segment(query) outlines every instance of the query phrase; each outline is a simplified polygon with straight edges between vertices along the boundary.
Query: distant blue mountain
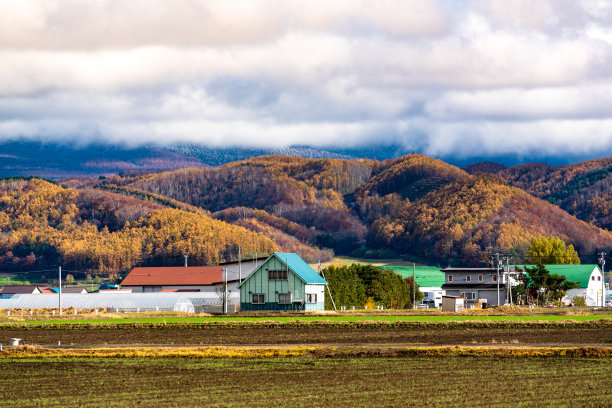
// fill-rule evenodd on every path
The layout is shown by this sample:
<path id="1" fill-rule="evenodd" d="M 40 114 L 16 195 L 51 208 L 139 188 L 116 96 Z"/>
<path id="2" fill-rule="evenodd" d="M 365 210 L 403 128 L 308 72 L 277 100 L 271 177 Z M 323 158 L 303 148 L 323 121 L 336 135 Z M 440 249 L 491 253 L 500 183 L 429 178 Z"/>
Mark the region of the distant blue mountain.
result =
<path id="1" fill-rule="evenodd" d="M 412 152 L 398 145 L 367 146 L 350 148 L 334 146 L 323 148 L 317 148 L 309 146 L 296 146 L 284 148 L 212 147 L 193 144 L 180 144 L 168 146 L 138 147 L 132 148 L 97 144 L 80 147 L 72 145 L 31 141 L 0 142 L 0 177 L 23 175 L 34 175 L 50 178 L 87 177 L 106 176 L 128 171 L 133 172 L 155 172 L 187 167 L 215 166 L 263 155 L 286 155 L 309 158 L 333 158 L 342 159 L 365 158 L 380 160 L 393 159 Z M 587 160 L 595 157 L 537 157 L 529 158 L 510 155 L 501 155 L 494 157 L 475 157 L 468 159 L 453 157 L 436 157 L 459 167 L 464 167 L 481 162 L 494 162 L 506 167 L 527 162 L 539 161 L 551 165 L 563 165 Z"/>

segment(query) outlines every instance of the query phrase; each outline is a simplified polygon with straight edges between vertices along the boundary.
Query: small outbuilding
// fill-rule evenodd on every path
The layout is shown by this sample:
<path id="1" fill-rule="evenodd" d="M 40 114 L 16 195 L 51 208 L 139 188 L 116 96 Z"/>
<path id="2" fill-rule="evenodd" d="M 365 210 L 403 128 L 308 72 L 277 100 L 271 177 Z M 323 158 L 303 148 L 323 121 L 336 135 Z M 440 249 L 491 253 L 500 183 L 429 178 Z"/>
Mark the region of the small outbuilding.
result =
<path id="1" fill-rule="evenodd" d="M 442 296 L 442 311 L 449 312 L 460 312 L 464 310 L 464 303 L 465 299 L 463 297 L 455 296 Z"/>
<path id="2" fill-rule="evenodd" d="M 323 278 L 302 259 L 296 253 L 274 253 L 254 269 L 254 270 L 238 287 L 240 291 L 240 310 L 325 310 L 325 289 L 328 282 Z"/>

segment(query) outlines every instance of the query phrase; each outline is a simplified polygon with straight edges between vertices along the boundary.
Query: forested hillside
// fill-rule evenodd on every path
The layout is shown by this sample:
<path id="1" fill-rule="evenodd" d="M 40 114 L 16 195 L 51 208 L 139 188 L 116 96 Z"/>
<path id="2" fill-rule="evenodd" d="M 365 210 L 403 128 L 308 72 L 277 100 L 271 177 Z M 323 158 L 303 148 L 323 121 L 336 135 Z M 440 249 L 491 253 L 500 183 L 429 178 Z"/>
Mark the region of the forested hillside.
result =
<path id="1" fill-rule="evenodd" d="M 574 246 L 582 257 L 591 256 L 597 249 L 612 248 L 612 233 L 572 217 L 565 209 L 597 224 L 609 225 L 612 196 L 610 181 L 612 158 L 559 167 L 533 164 L 503 169 L 489 163 L 468 168 L 474 175 L 439 160 L 421 155 L 414 154 L 381 162 L 370 160 L 311 159 L 282 156 L 263 156 L 210 168 L 189 168 L 160 173 L 126 172 L 110 178 L 65 180 L 72 188 L 65 188 L 43 180 L 3 180 L 0 185 L 0 268 L 7 270 L 24 270 L 62 263 L 65 267 L 100 273 L 116 273 L 137 265 L 181 264 L 183 254 L 188 254 L 192 264 L 213 263 L 235 257 L 240 244 L 243 254 L 269 252 L 275 249 L 296 252 L 310 262 L 327 261 L 337 254 L 404 257 L 442 265 L 476 266 L 487 262 L 492 249 L 515 253 L 515 261 L 520 261 L 530 240 L 539 236 L 555 236 Z M 498 175 L 485 174 L 486 169 Z"/>
<path id="2" fill-rule="evenodd" d="M 54 265 L 62 265 L 66 268 L 99 274 L 112 274 L 125 271 L 136 265 L 181 265 L 183 255 L 189 255 L 192 264 L 209 264 L 234 258 L 239 244 L 247 251 L 270 252 L 279 248 L 271 238 L 203 215 L 165 207 L 160 204 L 122 196 L 97 190 L 76 190 L 62 187 L 40 179 L 22 180 L 1 180 L 0 188 L 0 268 L 5 271 L 13 271 L 39 269 Z"/>
<path id="3" fill-rule="evenodd" d="M 281 156 L 265 156 L 213 168 L 199 169 L 186 169 L 143 177 L 130 183 L 130 187 L 173 198 L 214 212 L 235 207 L 246 207 L 263 210 L 273 215 L 312 229 L 316 237 L 310 241 L 346 254 L 358 247 L 364 240 L 367 229 L 359 218 L 350 212 L 342 194 L 350 192 L 368 180 L 377 162 L 361 160 L 350 161 L 333 159 L 306 159 Z"/>
<path id="4" fill-rule="evenodd" d="M 560 207 L 569 213 L 583 220 L 612 231 L 612 158 L 605 158 L 568 165 L 555 167 L 538 163 L 515 166 L 499 171 L 498 175 L 504 179 L 511 185 L 518 187 L 537 197 L 544 199 Z"/>
<path id="5" fill-rule="evenodd" d="M 450 184 L 428 194 L 418 201 L 404 205 L 396 216 L 385 216 L 375 221 L 370 228 L 369 245 L 375 247 L 391 247 L 401 252 L 414 254 L 435 262 L 475 266 L 488 260 L 490 248 L 515 251 L 518 258 L 530 239 L 537 236 L 556 236 L 574 245 L 582 255 L 591 254 L 595 249 L 612 246 L 612 235 L 609 231 L 601 230 L 571 216 L 554 205 L 536 198 L 521 190 L 507 185 L 504 181 L 493 176 L 480 174 Z"/>

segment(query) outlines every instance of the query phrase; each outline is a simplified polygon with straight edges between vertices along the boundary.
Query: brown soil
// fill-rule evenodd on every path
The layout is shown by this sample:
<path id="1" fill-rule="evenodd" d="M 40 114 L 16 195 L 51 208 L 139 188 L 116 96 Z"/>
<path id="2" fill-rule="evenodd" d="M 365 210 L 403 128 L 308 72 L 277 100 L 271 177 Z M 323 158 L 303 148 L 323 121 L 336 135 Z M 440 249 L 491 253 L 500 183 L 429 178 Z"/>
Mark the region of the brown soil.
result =
<path id="1" fill-rule="evenodd" d="M 493 328 L 485 327 L 425 327 L 421 328 L 373 327 L 297 327 L 293 326 L 259 327 L 255 325 L 251 327 L 231 327 L 213 326 L 209 327 L 133 328 L 73 328 L 69 329 L 9 328 L 0 330 L 0 343 L 8 344 L 9 337 L 23 338 L 23 344 L 34 345 L 57 345 L 59 341 L 63 345 L 87 346 L 104 345 L 300 345 L 311 344 L 368 345 L 399 344 L 458 345 L 462 344 L 475 345 L 479 344 L 582 345 L 612 345 L 612 331 L 608 326 L 540 327 L 536 326 L 526 327 Z"/>

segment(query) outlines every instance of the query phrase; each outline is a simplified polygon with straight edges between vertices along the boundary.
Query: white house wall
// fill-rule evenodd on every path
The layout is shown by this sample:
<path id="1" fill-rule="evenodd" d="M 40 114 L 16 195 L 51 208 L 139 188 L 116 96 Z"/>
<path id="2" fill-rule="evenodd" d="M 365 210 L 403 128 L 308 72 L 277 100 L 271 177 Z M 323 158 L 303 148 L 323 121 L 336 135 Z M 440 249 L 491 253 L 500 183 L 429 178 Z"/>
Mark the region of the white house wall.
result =
<path id="1" fill-rule="evenodd" d="M 304 290 L 306 294 L 317 294 L 317 303 L 304 303 L 304 310 L 324 310 L 325 306 L 325 285 L 319 284 L 306 284 Z M 306 301 L 306 299 L 303 300 Z"/>

